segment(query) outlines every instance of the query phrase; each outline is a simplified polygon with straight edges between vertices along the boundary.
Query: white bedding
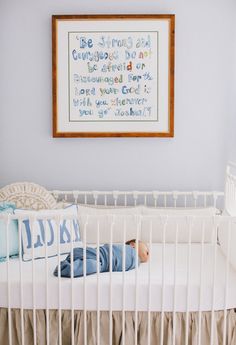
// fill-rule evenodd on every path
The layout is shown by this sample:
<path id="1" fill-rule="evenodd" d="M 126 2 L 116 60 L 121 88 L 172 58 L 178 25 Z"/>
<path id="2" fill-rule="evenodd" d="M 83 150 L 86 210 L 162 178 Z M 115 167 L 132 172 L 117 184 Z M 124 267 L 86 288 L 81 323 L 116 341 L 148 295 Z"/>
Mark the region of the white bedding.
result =
<path id="1" fill-rule="evenodd" d="M 58 257 L 48 259 L 48 305 L 46 299 L 46 263 L 44 259 L 34 261 L 35 269 L 35 283 L 33 288 L 32 279 L 32 262 L 22 262 L 22 272 L 23 300 L 21 300 L 20 287 L 20 268 L 19 259 L 11 260 L 9 265 L 10 285 L 10 307 L 17 308 L 32 309 L 33 305 L 38 309 L 58 309 L 59 305 L 58 292 L 58 278 L 52 275 L 58 261 Z M 174 284 L 175 268 L 175 244 L 166 244 L 165 261 L 165 276 L 164 311 L 186 311 L 187 300 L 188 244 L 178 244 L 176 272 L 176 285 Z M 150 305 L 151 311 L 158 311 L 162 310 L 161 298 L 162 294 L 162 244 L 153 244 L 152 248 L 151 271 L 151 284 Z M 202 280 L 203 291 L 201 305 L 201 310 L 206 311 L 212 309 L 212 292 L 214 265 L 214 246 L 210 244 L 204 244 Z M 192 251 L 190 264 L 189 287 L 189 311 L 199 311 L 200 282 L 201 244 L 192 244 Z M 214 310 L 222 310 L 225 306 L 225 281 L 226 259 L 217 245 L 217 257 L 215 283 L 215 295 Z M 141 264 L 138 270 L 138 293 L 137 310 L 142 311 L 148 310 L 149 292 L 148 284 L 149 278 L 149 263 Z M 136 276 L 135 270 L 125 273 L 125 310 L 135 310 Z M 115 271 L 112 275 L 112 310 L 122 310 L 123 296 L 122 280 L 123 274 Z M 102 273 L 99 277 L 100 294 L 99 299 L 99 310 L 110 310 L 110 273 Z M 97 275 L 86 276 L 86 310 L 97 310 Z M 0 307 L 8 307 L 7 263 L 0 263 Z M 71 289 L 72 279 L 61 278 L 61 309 L 71 309 Z M 83 309 L 84 278 L 73 278 L 74 309 Z M 227 309 L 236 307 L 236 272 L 230 268 L 227 304 Z M 34 302 L 33 304 L 33 289 L 34 290 Z M 174 307 L 174 295 L 176 296 Z"/>

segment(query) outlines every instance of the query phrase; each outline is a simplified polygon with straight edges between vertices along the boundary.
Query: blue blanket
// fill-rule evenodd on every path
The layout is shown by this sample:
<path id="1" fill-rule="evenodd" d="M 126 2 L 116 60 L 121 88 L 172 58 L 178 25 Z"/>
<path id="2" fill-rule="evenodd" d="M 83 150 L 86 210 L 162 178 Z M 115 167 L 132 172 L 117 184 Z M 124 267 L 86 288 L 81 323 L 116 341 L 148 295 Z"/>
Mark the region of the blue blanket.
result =
<path id="1" fill-rule="evenodd" d="M 110 247 L 109 243 L 104 245 L 99 247 L 99 265 L 98 265 L 100 272 L 110 272 Z M 83 248 L 75 248 L 73 251 L 73 277 L 80 277 L 84 275 L 83 272 L 83 256 L 84 252 Z M 86 275 L 93 274 L 97 272 L 97 248 L 87 247 L 86 250 Z M 112 271 L 123 271 L 123 245 L 112 245 Z M 126 271 L 134 269 L 136 264 L 136 250 L 129 245 L 125 245 L 125 269 Z M 71 277 L 72 270 L 71 259 L 71 254 L 69 254 L 65 260 L 60 263 L 60 267 L 61 277 Z M 58 276 L 58 265 L 54 271 L 54 275 Z M 138 262 L 139 265 L 139 259 Z"/>

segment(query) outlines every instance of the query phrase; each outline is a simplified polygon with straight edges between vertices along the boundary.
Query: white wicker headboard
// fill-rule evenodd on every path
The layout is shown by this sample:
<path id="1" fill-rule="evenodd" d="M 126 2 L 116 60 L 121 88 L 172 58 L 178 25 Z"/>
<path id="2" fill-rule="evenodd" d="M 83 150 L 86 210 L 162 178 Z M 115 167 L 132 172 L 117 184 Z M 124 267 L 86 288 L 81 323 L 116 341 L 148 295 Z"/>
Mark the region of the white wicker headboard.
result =
<path id="1" fill-rule="evenodd" d="M 14 183 L 6 186 L 0 189 L 0 201 L 4 201 L 13 202 L 16 204 L 17 208 L 31 209 L 35 210 L 46 209 L 52 209 L 56 207 L 57 203 L 55 199 L 50 192 L 49 192 L 43 187 L 39 185 L 34 183 L 24 182 L 20 182 L 18 183 Z"/>

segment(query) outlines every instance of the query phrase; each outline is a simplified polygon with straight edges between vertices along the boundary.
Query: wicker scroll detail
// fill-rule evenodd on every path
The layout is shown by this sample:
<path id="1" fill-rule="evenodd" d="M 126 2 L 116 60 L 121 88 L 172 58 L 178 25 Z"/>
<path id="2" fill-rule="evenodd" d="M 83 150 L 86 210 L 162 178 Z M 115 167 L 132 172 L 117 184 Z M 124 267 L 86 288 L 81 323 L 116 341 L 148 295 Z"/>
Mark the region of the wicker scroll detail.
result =
<path id="1" fill-rule="evenodd" d="M 50 209 L 55 208 L 57 204 L 55 198 L 43 187 L 34 183 L 24 182 L 20 182 L 18 183 L 14 183 L 6 186 L 0 189 L 0 201 L 4 201 L 13 202 L 16 204 L 17 208 L 31 209 L 35 210 L 46 209 Z"/>

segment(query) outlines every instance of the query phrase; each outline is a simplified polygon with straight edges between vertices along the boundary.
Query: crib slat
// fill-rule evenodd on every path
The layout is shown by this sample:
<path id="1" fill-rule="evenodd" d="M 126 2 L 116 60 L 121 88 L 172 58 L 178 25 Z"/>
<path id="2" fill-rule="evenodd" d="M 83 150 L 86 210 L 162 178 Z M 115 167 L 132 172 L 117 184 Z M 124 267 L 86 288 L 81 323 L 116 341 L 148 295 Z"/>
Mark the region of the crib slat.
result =
<path id="1" fill-rule="evenodd" d="M 212 304 L 211 317 L 211 321 L 210 340 L 210 344 L 213 345 L 214 343 L 214 332 L 215 308 L 215 293 L 216 275 L 216 270 L 217 252 L 217 226 L 216 222 L 217 216 L 215 216 L 214 219 L 214 262 L 213 273 L 213 277 L 212 296 Z"/>
<path id="2" fill-rule="evenodd" d="M 198 322 L 199 327 L 198 336 L 198 345 L 201 345 L 201 332 L 202 326 L 201 328 L 202 316 L 202 305 L 203 287 L 203 272 L 204 254 L 204 248 L 205 230 L 205 222 L 204 220 L 202 225 L 201 240 L 201 249 L 200 274 L 200 284 L 199 299 L 199 303 Z"/>
<path id="3" fill-rule="evenodd" d="M 47 229 L 45 232 L 45 269 L 46 291 L 46 344 L 48 345 L 50 344 L 49 333 L 49 309 L 48 305 L 49 301 L 48 286 L 48 250 L 47 246 L 48 238 L 47 240 L 48 234 Z M 43 220 L 43 228 L 46 229 L 46 220 Z"/>
<path id="4" fill-rule="evenodd" d="M 167 194 L 164 194 L 164 207 L 167 207 Z"/>
<path id="5" fill-rule="evenodd" d="M 110 237 L 109 256 L 109 276 L 110 280 L 109 289 L 109 306 L 110 304 L 109 313 L 109 344 L 112 345 L 113 338 L 112 333 L 113 333 L 112 320 L 112 268 L 113 250 L 112 252 L 113 240 L 113 232 L 114 220 L 114 216 L 112 216 L 112 221 L 110 229 Z"/>
<path id="6" fill-rule="evenodd" d="M 188 258 L 187 277 L 187 287 L 186 306 L 186 318 L 185 337 L 185 344 L 188 345 L 189 326 L 189 302 L 190 284 L 190 268 L 191 256 L 191 252 L 192 246 L 191 241 L 192 227 L 194 222 L 194 218 L 189 220 L 188 229 L 189 232 L 188 237 Z"/>
<path id="7" fill-rule="evenodd" d="M 107 195 L 105 193 L 104 198 L 104 205 L 107 206 Z"/>
<path id="8" fill-rule="evenodd" d="M 194 208 L 198 207 L 197 206 L 197 204 L 198 192 L 194 191 L 193 194 L 194 204 Z"/>
<path id="9" fill-rule="evenodd" d="M 228 220 L 228 224 L 227 228 L 228 232 L 227 241 L 227 252 L 226 263 L 225 282 L 225 291 L 224 306 L 224 310 L 223 329 L 223 345 L 226 345 L 226 334 L 227 316 L 227 311 L 228 293 L 229 276 L 229 272 L 230 254 L 230 247 L 231 239 L 232 225 L 231 220 Z"/>
<path id="10" fill-rule="evenodd" d="M 175 257 L 174 274 L 174 291 L 173 308 L 173 335 L 172 344 L 175 345 L 176 326 L 176 288 L 177 272 L 177 268 L 178 250 L 178 239 L 179 225 L 177 221 L 176 225 L 176 229 L 175 244 Z"/>
<path id="11" fill-rule="evenodd" d="M 122 268 L 122 345 L 125 345 L 125 272 L 126 254 L 126 250 L 125 252 L 126 244 L 126 219 L 124 220 L 123 229 L 123 249 Z"/>
<path id="12" fill-rule="evenodd" d="M 97 261 L 96 259 L 97 265 L 97 345 L 100 345 L 100 254 L 99 250 L 100 240 L 100 220 L 98 220 L 97 227 L 97 247 L 96 251 L 97 255 Z M 97 199 L 96 200 L 97 202 Z"/>
<path id="13" fill-rule="evenodd" d="M 35 235 L 34 237 L 35 232 L 34 230 L 35 220 L 36 222 L 35 216 L 32 216 L 30 219 L 30 226 L 32 230 L 32 286 L 33 312 L 33 341 L 34 345 L 37 345 L 37 332 L 36 315 L 35 296 L 35 262 L 34 247 L 34 243 Z"/>
<path id="14" fill-rule="evenodd" d="M 157 207 L 157 202 L 158 194 L 155 194 L 154 197 L 154 207 Z"/>
<path id="15" fill-rule="evenodd" d="M 71 345 L 73 345 L 75 344 L 74 333 L 74 253 L 73 249 L 74 245 L 74 235 L 73 228 L 72 223 L 73 225 L 73 220 L 71 220 L 69 221 L 70 227 L 69 225 L 70 230 L 71 246 Z"/>
<path id="16" fill-rule="evenodd" d="M 186 209 L 187 205 L 187 195 L 184 195 L 184 206 Z"/>
<path id="17" fill-rule="evenodd" d="M 134 204 L 134 206 L 137 206 L 138 195 L 135 191 L 133 194 Z"/>
<path id="18" fill-rule="evenodd" d="M 57 251 L 58 257 L 57 255 L 58 273 L 58 314 L 58 330 L 59 334 L 58 335 L 59 345 L 62 345 L 62 331 L 61 312 L 61 280 L 60 253 L 60 235 L 59 237 L 60 231 L 60 225 L 61 219 L 60 214 L 56 219 L 57 237 Z"/>
<path id="19" fill-rule="evenodd" d="M 139 235 L 141 224 L 141 216 L 139 216 L 138 219 L 138 224 L 136 232 L 136 244 L 135 248 L 136 252 L 135 269 L 135 345 L 138 345 L 138 296 L 139 288 L 138 283 L 139 285 L 138 274 L 138 255 L 139 239 Z"/>
<path id="20" fill-rule="evenodd" d="M 151 276 L 151 268 L 152 250 L 152 238 L 153 224 L 152 219 L 150 223 L 149 234 L 149 253 L 148 272 L 148 325 L 147 344 L 150 345 L 151 343 L 151 319 L 150 321 L 151 315 Z"/>
<path id="21" fill-rule="evenodd" d="M 174 192 L 173 196 L 174 204 L 174 208 L 178 207 L 177 206 L 177 203 L 178 193 L 176 192 Z"/>
<path id="22" fill-rule="evenodd" d="M 24 345 L 25 345 L 24 323 L 24 314 L 23 295 L 23 281 L 22 262 L 22 245 L 21 241 L 22 235 L 22 221 L 20 220 L 18 220 L 18 237 L 19 255 L 19 261 L 20 279 L 20 302 L 21 306 L 20 310 L 21 318 L 21 344 Z"/>
<path id="23" fill-rule="evenodd" d="M 162 219 L 161 219 L 163 227 L 163 232 L 162 251 L 162 294 L 161 299 L 162 303 L 161 308 L 161 332 L 160 345 L 163 345 L 164 343 L 164 310 L 165 292 L 165 258 L 166 240 L 166 228 L 168 221 L 168 216 L 166 216 L 163 223 Z"/>
<path id="24" fill-rule="evenodd" d="M 84 345 L 87 345 L 87 300 L 86 287 L 87 289 L 86 282 L 86 273 L 87 269 L 86 256 L 87 236 L 88 217 L 87 215 L 84 228 L 83 241 L 83 259 L 84 257 L 83 264 L 83 306 L 84 324 Z"/>
<path id="25" fill-rule="evenodd" d="M 6 222 L 6 237 L 7 261 L 7 286 L 8 304 L 8 331 L 9 341 L 9 345 L 12 345 L 12 324 L 11 305 L 11 296 L 10 289 L 11 291 L 10 273 L 10 269 L 9 246 L 9 229 L 10 219 L 10 215 L 8 214 Z"/>
<path id="26" fill-rule="evenodd" d="M 124 197 L 124 206 L 127 206 L 127 194 L 125 192 Z"/>
<path id="27" fill-rule="evenodd" d="M 114 191 L 113 194 L 114 204 L 115 208 L 117 206 L 118 194 L 119 196 L 118 192 Z"/>

